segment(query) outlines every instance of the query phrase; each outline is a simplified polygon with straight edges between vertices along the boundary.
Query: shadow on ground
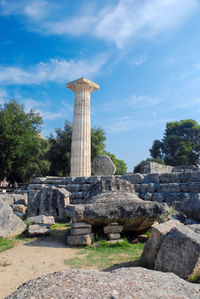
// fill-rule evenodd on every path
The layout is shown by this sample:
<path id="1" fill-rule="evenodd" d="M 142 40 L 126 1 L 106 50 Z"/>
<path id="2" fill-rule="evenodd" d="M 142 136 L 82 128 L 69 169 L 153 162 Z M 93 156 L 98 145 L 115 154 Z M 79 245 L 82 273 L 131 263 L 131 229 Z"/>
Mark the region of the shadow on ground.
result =
<path id="1" fill-rule="evenodd" d="M 101 271 L 106 272 L 107 272 L 115 270 L 122 268 L 135 267 L 139 267 L 140 265 L 139 266 L 139 261 L 137 260 L 138 261 L 128 262 L 123 263 L 115 264 L 113 266 L 106 268 Z"/>

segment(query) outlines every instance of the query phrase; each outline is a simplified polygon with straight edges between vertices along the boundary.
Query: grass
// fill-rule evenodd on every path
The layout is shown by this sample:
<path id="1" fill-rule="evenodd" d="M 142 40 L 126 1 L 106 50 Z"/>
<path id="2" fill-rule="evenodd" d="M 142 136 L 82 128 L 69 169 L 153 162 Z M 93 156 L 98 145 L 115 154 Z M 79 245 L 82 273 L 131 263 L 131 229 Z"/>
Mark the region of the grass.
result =
<path id="1" fill-rule="evenodd" d="M 0 252 L 1 252 L 14 247 L 14 243 L 13 239 L 10 240 L 6 238 L 0 237 Z"/>
<path id="2" fill-rule="evenodd" d="M 98 247 L 89 246 L 83 249 L 77 253 L 77 257 L 69 259 L 63 262 L 71 268 L 93 268 L 101 270 L 111 268 L 117 268 L 120 264 L 120 266 L 133 266 L 137 265 L 144 246 L 145 245 L 141 243 L 135 244 L 130 244 L 126 239 L 122 242 L 117 242 L 116 244 L 112 245 L 105 241 L 100 241 Z"/>
<path id="3" fill-rule="evenodd" d="M 69 228 L 70 227 L 70 223 L 56 223 L 50 227 L 52 228 L 50 229 L 57 230 L 58 230 L 62 228 Z"/>

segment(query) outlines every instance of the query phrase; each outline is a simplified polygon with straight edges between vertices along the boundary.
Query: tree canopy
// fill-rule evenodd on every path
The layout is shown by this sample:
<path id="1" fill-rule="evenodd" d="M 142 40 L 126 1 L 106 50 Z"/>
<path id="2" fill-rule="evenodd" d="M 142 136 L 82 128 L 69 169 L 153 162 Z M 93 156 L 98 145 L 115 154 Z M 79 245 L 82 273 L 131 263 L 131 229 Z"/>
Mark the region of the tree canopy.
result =
<path id="1" fill-rule="evenodd" d="M 166 127 L 162 141 L 158 140 L 154 140 L 152 147 L 150 150 L 150 154 L 152 158 L 157 159 L 164 160 L 165 164 L 172 165 L 195 165 L 197 166 L 200 162 L 200 125 L 196 121 L 191 119 L 186 119 L 188 120 L 183 120 L 170 122 L 166 124 Z"/>
<path id="2" fill-rule="evenodd" d="M 33 110 L 27 113 L 24 110 L 24 106 L 20 104 L 15 100 L 11 100 L 10 102 L 4 104 L 4 106 L 0 106 L 0 166 L 0 179 L 6 177 L 9 182 L 13 184 L 16 182 L 24 182 L 29 180 L 34 175 L 45 175 L 48 170 L 49 165 L 45 158 L 45 148 L 47 148 L 46 141 L 42 139 L 39 134 L 42 122 L 41 116 Z"/>
<path id="3" fill-rule="evenodd" d="M 125 162 L 123 160 L 117 159 L 115 155 L 108 152 L 105 152 L 105 154 L 109 156 L 115 165 L 116 167 L 116 173 L 114 174 L 119 175 L 126 174 L 127 172 L 127 166 Z"/>

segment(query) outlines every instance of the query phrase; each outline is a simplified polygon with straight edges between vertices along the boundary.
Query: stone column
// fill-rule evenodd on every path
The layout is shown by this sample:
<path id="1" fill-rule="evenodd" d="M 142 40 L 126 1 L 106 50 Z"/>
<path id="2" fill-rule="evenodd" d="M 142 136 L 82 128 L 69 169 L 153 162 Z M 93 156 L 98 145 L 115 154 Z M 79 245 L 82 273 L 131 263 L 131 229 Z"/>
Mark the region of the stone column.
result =
<path id="1" fill-rule="evenodd" d="M 91 136 L 90 113 L 90 93 L 95 90 L 99 89 L 99 85 L 98 85 L 83 77 L 77 80 L 70 82 L 65 86 L 70 89 L 75 93 L 74 114 L 73 118 L 72 137 L 71 154 L 71 158 L 70 165 L 71 163 L 70 176 L 73 177 L 80 177 L 84 176 L 88 177 L 91 176 Z"/>

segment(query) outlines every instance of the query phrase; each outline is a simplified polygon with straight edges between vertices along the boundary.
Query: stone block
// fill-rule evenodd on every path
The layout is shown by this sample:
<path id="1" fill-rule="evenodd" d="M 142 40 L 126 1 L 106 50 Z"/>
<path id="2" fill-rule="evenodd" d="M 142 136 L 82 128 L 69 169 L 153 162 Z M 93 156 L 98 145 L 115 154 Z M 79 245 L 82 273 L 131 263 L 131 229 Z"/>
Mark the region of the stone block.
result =
<path id="1" fill-rule="evenodd" d="M 111 225 L 106 226 L 104 228 L 104 232 L 105 234 L 112 233 L 121 233 L 123 230 L 123 226 L 119 225 L 117 226 Z"/>
<path id="2" fill-rule="evenodd" d="M 125 240 L 121 239 L 116 239 L 118 240 L 107 240 L 108 243 L 112 245 L 113 245 L 119 242 L 123 242 Z"/>
<path id="3" fill-rule="evenodd" d="M 159 192 L 163 192 L 167 193 L 168 192 L 175 192 L 179 193 L 180 191 L 180 184 L 176 183 L 164 183 L 160 184 L 159 188 Z"/>
<path id="4" fill-rule="evenodd" d="M 74 222 L 76 223 L 72 223 L 71 227 L 74 228 L 92 228 L 91 224 L 89 224 L 85 222 Z"/>
<path id="5" fill-rule="evenodd" d="M 144 183 L 149 183 L 147 184 L 152 183 L 158 183 L 160 182 L 159 178 L 159 174 L 157 173 L 151 173 L 144 176 L 143 184 Z"/>
<path id="6" fill-rule="evenodd" d="M 180 181 L 179 178 L 179 174 L 177 173 L 167 173 L 163 174 L 160 174 L 159 179 L 161 184 L 162 183 L 175 183 Z"/>
<path id="7" fill-rule="evenodd" d="M 86 183 L 90 184 L 94 184 L 98 182 L 100 179 L 100 178 L 96 176 L 92 176 L 88 178 L 87 179 Z"/>
<path id="8" fill-rule="evenodd" d="M 161 244 L 163 237 L 168 233 L 175 227 L 182 224 L 178 221 L 174 220 L 171 220 L 169 221 L 159 225 L 156 225 L 153 227 L 152 228 L 150 237 L 146 243 L 142 254 L 140 260 L 142 263 L 143 264 L 149 268 L 153 268 L 154 266 L 154 262 Z"/>
<path id="9" fill-rule="evenodd" d="M 118 233 L 108 233 L 107 236 L 109 240 L 116 240 L 121 238 L 121 235 Z"/>
<path id="10" fill-rule="evenodd" d="M 39 216 L 29 217 L 27 218 L 26 222 L 28 223 L 43 224 L 47 225 L 51 225 L 55 224 L 55 221 L 53 216 L 37 215 Z"/>
<path id="11" fill-rule="evenodd" d="M 90 184 L 82 184 L 80 187 L 80 191 L 88 191 L 89 187 L 90 189 Z"/>
<path id="12" fill-rule="evenodd" d="M 85 246 L 89 245 L 93 242 L 94 238 L 94 234 L 92 233 L 90 233 L 90 234 L 74 236 L 71 236 L 71 235 L 67 237 L 67 244 L 73 246 Z"/>
<path id="13" fill-rule="evenodd" d="M 49 225 L 45 224 L 33 224 L 35 225 L 30 225 L 28 228 L 28 235 L 31 236 L 38 236 L 49 235 L 50 231 Z"/>
<path id="14" fill-rule="evenodd" d="M 77 235 L 81 235 L 90 234 L 91 232 L 91 228 L 72 228 L 71 231 L 71 235 L 76 236 Z"/>
<path id="15" fill-rule="evenodd" d="M 133 174 L 126 174 L 121 176 L 121 179 L 127 180 L 133 184 L 142 184 L 143 182 L 144 176 L 143 174 L 135 173 Z"/>
<path id="16" fill-rule="evenodd" d="M 78 192 L 80 189 L 80 184 L 67 184 L 66 187 L 68 191 L 73 192 Z"/>
<path id="17" fill-rule="evenodd" d="M 87 183 L 87 179 L 89 178 L 85 177 L 76 177 L 73 181 L 74 184 L 86 184 Z"/>

